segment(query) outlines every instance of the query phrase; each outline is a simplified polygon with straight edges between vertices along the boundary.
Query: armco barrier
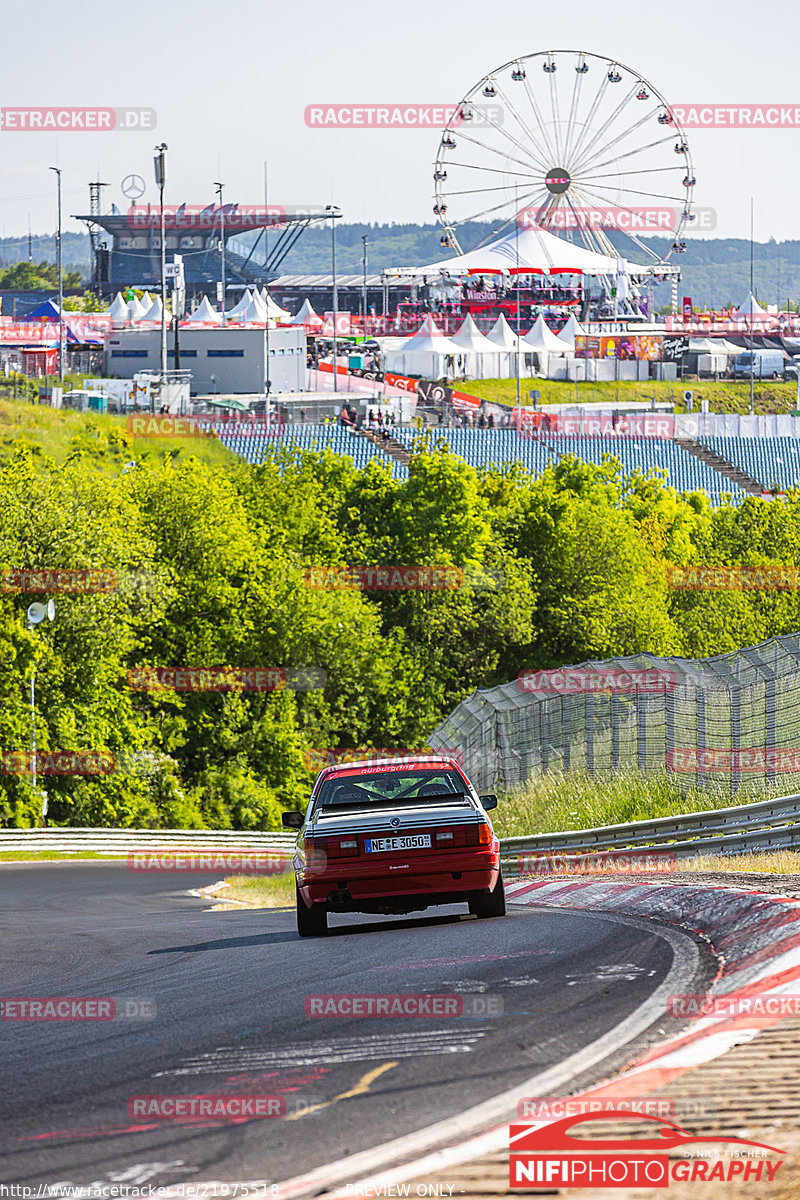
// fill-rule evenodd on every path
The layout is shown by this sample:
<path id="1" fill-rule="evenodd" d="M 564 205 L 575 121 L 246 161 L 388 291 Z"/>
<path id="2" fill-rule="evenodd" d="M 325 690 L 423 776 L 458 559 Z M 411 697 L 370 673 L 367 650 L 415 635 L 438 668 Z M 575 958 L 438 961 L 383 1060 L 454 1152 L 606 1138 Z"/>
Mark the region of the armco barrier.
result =
<path id="1" fill-rule="evenodd" d="M 270 832 L 249 832 L 221 830 L 192 830 L 108 829 L 61 827 L 45 829 L 0 829 L 0 852 L 40 851 L 44 850 L 68 853 L 87 851 L 111 858 L 122 858 L 136 851 L 170 852 L 243 851 L 251 853 L 256 850 L 291 853 L 296 838 L 292 833 Z"/>
<path id="2" fill-rule="evenodd" d="M 513 868 L 519 857 L 540 854 L 581 854 L 632 849 L 669 851 L 681 859 L 707 853 L 723 855 L 800 847 L 800 793 L 759 802 L 623 824 L 503 839 L 500 844 L 504 867 Z M 0 829 L 0 851 L 47 850 L 65 852 L 91 851 L 109 857 L 122 857 L 137 850 L 172 851 L 245 850 L 281 851 L 290 854 L 296 841 L 293 833 L 177 830 L 116 830 L 89 828 L 24 829 Z"/>
<path id="3" fill-rule="evenodd" d="M 800 794 L 793 794 L 750 804 L 702 811 L 678 816 L 572 831 L 503 839 L 501 846 L 503 865 L 511 868 L 520 856 L 553 853 L 583 854 L 625 849 L 669 851 L 679 858 L 688 858 L 703 854 L 723 855 L 800 848 Z"/>

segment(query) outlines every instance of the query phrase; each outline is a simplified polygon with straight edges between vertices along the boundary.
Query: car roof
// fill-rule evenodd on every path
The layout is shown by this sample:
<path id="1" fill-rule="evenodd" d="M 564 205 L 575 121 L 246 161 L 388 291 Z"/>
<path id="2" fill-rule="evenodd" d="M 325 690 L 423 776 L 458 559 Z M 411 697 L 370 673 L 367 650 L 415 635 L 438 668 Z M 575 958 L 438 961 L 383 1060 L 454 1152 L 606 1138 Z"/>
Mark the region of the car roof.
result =
<path id="1" fill-rule="evenodd" d="M 324 767 L 320 773 L 320 777 L 329 777 L 343 771 L 351 772 L 360 768 L 373 768 L 383 765 L 394 768 L 400 765 L 412 768 L 419 767 L 433 768 L 440 767 L 454 768 L 458 769 L 458 764 L 454 758 L 447 756 L 419 755 L 413 756 L 381 759 L 373 758 L 338 763 Z"/>

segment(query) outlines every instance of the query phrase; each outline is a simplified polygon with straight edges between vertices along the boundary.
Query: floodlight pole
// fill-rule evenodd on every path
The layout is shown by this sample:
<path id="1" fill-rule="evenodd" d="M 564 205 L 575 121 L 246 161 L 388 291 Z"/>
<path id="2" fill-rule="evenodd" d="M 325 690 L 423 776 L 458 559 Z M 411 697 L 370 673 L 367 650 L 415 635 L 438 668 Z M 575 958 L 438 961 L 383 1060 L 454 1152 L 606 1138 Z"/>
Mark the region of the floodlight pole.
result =
<path id="1" fill-rule="evenodd" d="M 268 435 L 270 428 L 270 412 L 271 408 L 270 395 L 271 380 L 270 375 L 269 305 L 269 262 L 268 229 L 269 216 L 268 203 L 268 170 L 266 160 L 264 166 L 264 197 L 265 217 L 264 236 L 265 258 L 265 288 L 266 294 L 265 303 L 264 352 L 264 375 L 266 428 Z"/>
<path id="2" fill-rule="evenodd" d="M 225 218 L 223 202 L 223 192 L 224 184 L 221 182 L 215 182 L 214 186 L 218 195 L 220 208 L 221 240 L 221 276 L 222 298 L 221 304 L 222 326 L 226 328 L 226 270 L 225 247 Z"/>
<path id="3" fill-rule="evenodd" d="M 167 353 L 166 289 L 166 229 L 164 205 L 164 191 L 166 179 L 166 155 L 167 145 L 163 143 L 155 147 L 157 154 L 154 160 L 156 181 L 159 188 L 160 198 L 160 256 L 161 302 L 162 306 L 161 321 L 160 370 L 162 389 L 166 381 L 167 365 L 168 360 Z"/>
<path id="4" fill-rule="evenodd" d="M 753 196 L 750 200 L 750 298 L 748 321 L 750 328 L 750 415 L 754 415 L 754 353 L 752 329 L 752 305 L 754 301 L 754 248 L 753 244 L 754 232 L 754 207 Z"/>
<path id="5" fill-rule="evenodd" d="M 362 259 L 363 271 L 363 318 L 362 335 L 366 340 L 367 312 L 367 300 L 368 296 L 367 289 L 367 272 L 368 258 L 367 256 L 368 234 L 362 235 L 363 251 Z"/>
<path id="6" fill-rule="evenodd" d="M 338 295 L 336 273 L 335 217 L 339 206 L 329 205 L 325 207 L 331 214 L 331 247 L 332 281 L 333 325 L 333 374 L 334 392 L 338 392 L 337 338 L 337 323 Z"/>
<path id="7" fill-rule="evenodd" d="M 517 301 L 516 323 L 517 327 L 516 332 L 517 337 L 516 354 L 516 390 L 517 412 L 517 429 L 521 431 L 521 381 L 520 358 L 520 284 L 519 233 L 518 185 L 515 185 L 515 235 L 516 269 Z"/>
<path id="8" fill-rule="evenodd" d="M 62 246 L 62 206 L 61 169 L 57 167 L 49 167 L 57 176 L 57 237 L 56 241 L 57 261 L 58 287 L 59 328 L 58 361 L 59 380 L 63 385 L 64 351 L 63 295 Z"/>

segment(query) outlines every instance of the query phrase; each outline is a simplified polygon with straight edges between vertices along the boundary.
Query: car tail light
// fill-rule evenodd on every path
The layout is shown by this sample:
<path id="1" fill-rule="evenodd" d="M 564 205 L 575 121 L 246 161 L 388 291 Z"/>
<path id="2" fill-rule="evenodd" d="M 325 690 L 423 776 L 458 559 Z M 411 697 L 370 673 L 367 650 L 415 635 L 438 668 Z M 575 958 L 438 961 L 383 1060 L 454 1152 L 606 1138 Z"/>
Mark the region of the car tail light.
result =
<path id="1" fill-rule="evenodd" d="M 356 838 L 337 838 L 328 840 L 327 851 L 329 858 L 353 856 L 358 856 L 358 843 Z"/>
<path id="2" fill-rule="evenodd" d="M 465 844 L 469 846 L 484 845 L 491 845 L 492 835 L 491 827 L 485 822 L 478 822 L 465 827 L 466 835 Z"/>
<path id="3" fill-rule="evenodd" d="M 303 848 L 306 859 L 306 865 L 309 867 L 323 867 L 327 861 L 328 853 L 328 848 L 325 839 L 313 839 L 305 838 Z"/>
<path id="4" fill-rule="evenodd" d="M 437 831 L 435 836 L 437 845 L 441 844 L 445 845 L 447 844 L 451 845 L 455 844 L 455 831 L 451 829 L 449 830 L 441 830 Z"/>

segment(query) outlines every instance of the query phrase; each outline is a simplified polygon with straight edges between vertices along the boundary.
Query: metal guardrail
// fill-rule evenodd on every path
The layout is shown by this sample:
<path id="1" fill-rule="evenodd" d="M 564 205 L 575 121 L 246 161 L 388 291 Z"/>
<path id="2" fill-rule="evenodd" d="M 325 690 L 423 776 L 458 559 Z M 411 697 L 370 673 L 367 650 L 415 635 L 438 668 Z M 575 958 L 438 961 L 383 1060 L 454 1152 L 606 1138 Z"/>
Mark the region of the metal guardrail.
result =
<path id="1" fill-rule="evenodd" d="M 800 793 L 757 802 L 656 819 L 586 829 L 501 839 L 501 858 L 506 869 L 516 866 L 521 857 L 551 854 L 581 855 L 623 850 L 663 850 L 684 858 L 706 853 L 725 855 L 800 847 Z M 47 850 L 66 852 L 92 851 L 106 857 L 122 857 L 135 851 L 266 851 L 291 853 L 295 843 L 294 833 L 220 830 L 179 830 L 70 828 L 64 827 L 45 829 L 0 829 L 0 851 Z"/>
<path id="2" fill-rule="evenodd" d="M 800 848 L 800 793 L 744 805 L 739 805 L 676 816 L 580 830 L 503 839 L 501 843 L 501 855 L 504 866 L 513 868 L 521 857 L 558 853 L 575 855 L 620 850 L 659 850 L 673 853 L 680 859 L 707 853 L 722 855 L 792 848 Z"/>
<path id="3" fill-rule="evenodd" d="M 44 850 L 67 853 L 87 851 L 111 858 L 124 857 L 136 851 L 201 852 L 217 851 L 236 852 L 289 852 L 293 850 L 296 836 L 292 833 L 272 832 L 246 832 L 232 830 L 112 829 L 56 827 L 47 829 L 0 829 L 0 852 L 40 851 Z"/>

